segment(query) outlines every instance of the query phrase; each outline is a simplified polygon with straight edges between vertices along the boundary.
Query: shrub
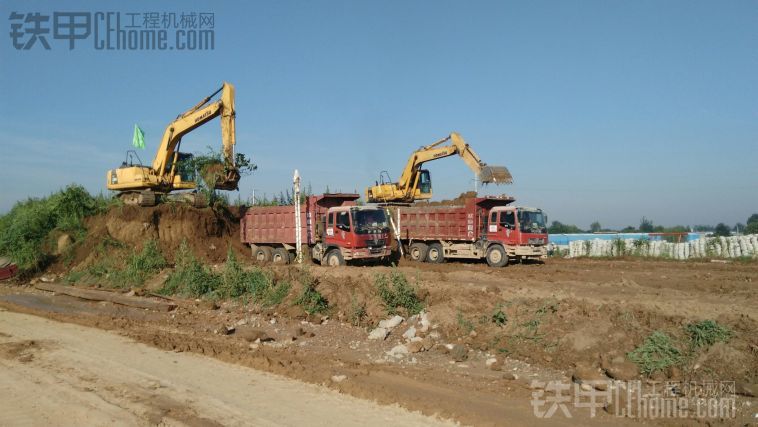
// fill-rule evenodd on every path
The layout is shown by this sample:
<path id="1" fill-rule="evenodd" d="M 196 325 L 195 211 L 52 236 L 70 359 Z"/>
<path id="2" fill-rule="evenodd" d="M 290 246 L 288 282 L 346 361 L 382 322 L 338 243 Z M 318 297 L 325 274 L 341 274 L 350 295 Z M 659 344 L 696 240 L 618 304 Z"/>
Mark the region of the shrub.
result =
<path id="1" fill-rule="evenodd" d="M 48 237 L 54 229 L 82 236 L 85 232 L 82 218 L 104 211 L 112 201 L 109 197 L 101 196 L 92 197 L 82 186 L 70 185 L 64 189 L 47 197 L 39 199 L 35 198 L 17 202 L 7 214 L 0 216 L 0 254 L 9 256 L 23 271 L 34 271 L 43 268 L 53 257 L 44 249 L 48 241 Z"/>
<path id="2" fill-rule="evenodd" d="M 221 277 L 220 287 L 217 291 L 219 297 L 233 298 L 238 297 L 244 294 L 248 291 L 248 274 L 244 271 L 242 267 L 238 262 L 234 253 L 230 246 L 227 252 L 227 259 Z"/>
<path id="3" fill-rule="evenodd" d="M 408 281 L 405 275 L 394 269 L 389 275 L 383 274 L 377 274 L 374 280 L 379 296 L 382 300 L 388 314 L 396 314 L 401 310 L 405 310 L 408 315 L 418 314 L 424 307 L 424 303 L 418 296 L 416 290 Z"/>
<path id="4" fill-rule="evenodd" d="M 503 304 L 498 304 L 495 309 L 490 319 L 492 323 L 496 324 L 497 326 L 501 327 L 505 326 L 508 320 L 506 313 L 503 310 Z"/>

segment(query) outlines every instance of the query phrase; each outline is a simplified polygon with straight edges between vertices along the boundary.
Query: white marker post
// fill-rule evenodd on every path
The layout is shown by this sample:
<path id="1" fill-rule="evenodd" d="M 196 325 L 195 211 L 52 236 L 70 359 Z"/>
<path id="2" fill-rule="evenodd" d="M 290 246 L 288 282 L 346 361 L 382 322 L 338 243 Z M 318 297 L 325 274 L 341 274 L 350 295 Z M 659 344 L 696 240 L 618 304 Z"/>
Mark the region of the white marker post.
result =
<path id="1" fill-rule="evenodd" d="M 301 214 L 300 191 L 300 176 L 298 170 L 295 170 L 293 177 L 293 188 L 295 208 L 295 222 L 296 244 L 296 258 L 298 264 L 302 264 L 303 257 L 302 254 L 301 227 Z"/>

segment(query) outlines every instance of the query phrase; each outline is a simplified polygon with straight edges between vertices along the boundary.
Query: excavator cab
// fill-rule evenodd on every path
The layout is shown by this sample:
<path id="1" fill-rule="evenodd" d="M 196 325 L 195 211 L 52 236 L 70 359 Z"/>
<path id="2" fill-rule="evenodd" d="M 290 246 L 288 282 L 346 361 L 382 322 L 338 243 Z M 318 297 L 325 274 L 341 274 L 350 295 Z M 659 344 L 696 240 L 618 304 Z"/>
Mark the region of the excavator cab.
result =
<path id="1" fill-rule="evenodd" d="M 430 172 L 424 169 L 419 171 L 419 176 L 418 187 L 420 194 L 432 194 L 432 185 Z"/>
<path id="2" fill-rule="evenodd" d="M 196 178 L 197 172 L 194 168 L 192 161 L 194 157 L 192 153 L 185 153 L 179 152 L 177 157 L 176 166 L 176 173 L 182 182 L 195 182 Z M 167 168 L 166 172 L 170 173 L 173 163 L 173 159 L 167 163 L 166 168 Z"/>

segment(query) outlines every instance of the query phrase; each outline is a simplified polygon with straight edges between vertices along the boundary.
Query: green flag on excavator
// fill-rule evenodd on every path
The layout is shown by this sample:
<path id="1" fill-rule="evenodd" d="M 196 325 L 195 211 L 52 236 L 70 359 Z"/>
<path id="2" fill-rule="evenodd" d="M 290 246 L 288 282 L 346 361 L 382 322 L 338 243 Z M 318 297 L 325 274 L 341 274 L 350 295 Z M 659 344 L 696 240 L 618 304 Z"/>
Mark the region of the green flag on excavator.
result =
<path id="1" fill-rule="evenodd" d="M 133 145 L 134 147 L 143 149 L 145 148 L 144 137 L 144 132 L 141 130 L 137 124 L 134 125 Z"/>

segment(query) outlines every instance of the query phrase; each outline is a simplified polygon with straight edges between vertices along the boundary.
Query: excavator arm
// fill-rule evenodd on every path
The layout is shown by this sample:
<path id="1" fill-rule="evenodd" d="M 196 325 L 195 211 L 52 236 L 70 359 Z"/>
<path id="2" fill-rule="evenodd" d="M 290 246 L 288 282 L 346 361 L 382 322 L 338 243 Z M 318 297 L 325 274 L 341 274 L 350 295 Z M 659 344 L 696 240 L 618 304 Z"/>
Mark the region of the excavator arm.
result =
<path id="1" fill-rule="evenodd" d="M 174 176 L 179 153 L 177 149 L 183 136 L 217 117 L 221 115 L 222 150 L 225 173 L 215 184 L 215 188 L 224 189 L 236 189 L 239 179 L 239 175 L 236 171 L 234 149 L 236 142 L 234 98 L 234 85 L 224 82 L 221 88 L 201 101 L 195 106 L 178 116 L 165 130 L 153 163 L 153 169 L 161 181 L 172 181 Z M 221 91 L 221 98 L 213 103 L 209 101 Z"/>
<path id="2" fill-rule="evenodd" d="M 431 184 L 428 172 L 420 168 L 424 163 L 458 154 L 470 169 L 476 173 L 477 177 L 481 182 L 503 184 L 512 182 L 512 177 L 507 168 L 500 166 L 489 166 L 483 162 L 470 146 L 463 139 L 458 133 L 453 132 L 448 136 L 430 145 L 422 147 L 414 152 L 410 157 L 398 181 L 394 183 L 378 183 L 374 186 L 367 188 L 367 201 L 382 203 L 410 203 L 416 200 L 428 199 L 432 197 Z M 422 188 L 423 181 L 428 181 L 426 188 Z M 442 145 L 448 141 L 449 145 Z"/>

